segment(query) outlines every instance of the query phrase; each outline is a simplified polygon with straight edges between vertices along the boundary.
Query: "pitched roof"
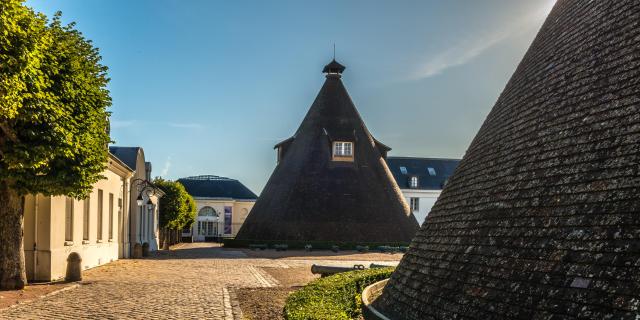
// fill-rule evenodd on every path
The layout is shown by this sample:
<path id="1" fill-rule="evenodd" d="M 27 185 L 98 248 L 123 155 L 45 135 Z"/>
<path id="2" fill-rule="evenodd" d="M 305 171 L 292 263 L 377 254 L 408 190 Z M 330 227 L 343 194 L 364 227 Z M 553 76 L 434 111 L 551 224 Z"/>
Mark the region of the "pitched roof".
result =
<path id="1" fill-rule="evenodd" d="M 213 198 L 235 199 L 238 200 L 255 200 L 258 196 L 237 180 L 213 175 L 200 175 L 202 176 L 197 176 L 182 178 L 177 180 L 184 186 L 188 193 L 194 197 Z"/>
<path id="2" fill-rule="evenodd" d="M 640 0 L 605 1 L 558 0 L 468 149 L 465 155 L 375 305 L 392 319 L 637 319 L 640 309 L 640 272 L 640 94 Z"/>
<path id="3" fill-rule="evenodd" d="M 129 167 L 135 170 L 137 169 L 136 166 L 138 154 L 142 148 L 138 147 L 127 147 L 113 146 L 109 146 L 109 152 L 115 156 L 123 162 Z"/>
<path id="4" fill-rule="evenodd" d="M 441 190 L 444 186 L 451 175 L 452 175 L 460 160 L 455 159 L 422 158 L 410 157 L 387 157 L 387 164 L 393 175 L 398 185 L 401 189 L 436 190 Z M 409 182 L 410 177 L 418 177 L 418 188 L 411 188 Z"/>
<path id="5" fill-rule="evenodd" d="M 263 191 L 239 232 L 236 238 L 254 240 L 298 240 L 353 241 L 373 242 L 380 241 L 410 241 L 418 226 L 393 178 L 386 167 L 380 148 L 367 129 L 339 77 L 334 74 L 329 74 L 319 93 L 295 134 L 295 138 L 277 146 L 285 147 L 280 153 L 280 160 Z M 353 141 L 354 162 L 332 162 L 332 142 L 336 140 Z"/>

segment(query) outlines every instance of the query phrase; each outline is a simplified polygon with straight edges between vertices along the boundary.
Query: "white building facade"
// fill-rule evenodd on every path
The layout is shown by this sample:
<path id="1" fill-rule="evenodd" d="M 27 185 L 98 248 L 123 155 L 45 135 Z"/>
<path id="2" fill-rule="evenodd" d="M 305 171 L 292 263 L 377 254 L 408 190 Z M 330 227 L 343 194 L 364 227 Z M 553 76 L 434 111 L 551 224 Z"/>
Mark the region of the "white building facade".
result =
<path id="1" fill-rule="evenodd" d="M 159 198 L 164 194 L 150 182 L 151 178 L 151 163 L 145 161 L 144 150 L 139 147 L 130 147 L 110 146 L 110 152 L 117 157 L 134 171 L 131 180 L 127 204 L 129 208 L 128 223 L 124 226 L 125 240 L 122 257 L 128 258 L 133 256 L 133 248 L 136 244 L 141 245 L 147 244 L 151 252 L 159 249 L 159 209 L 158 211 Z"/>
<path id="2" fill-rule="evenodd" d="M 193 225 L 184 229 L 182 233 L 183 241 L 195 242 L 208 241 L 219 241 L 224 238 L 233 238 L 241 227 L 252 208 L 257 198 L 254 193 L 237 180 L 213 175 L 203 175 L 184 178 L 178 180 L 193 197 L 196 203 L 197 211 L 196 220 Z"/>
<path id="3" fill-rule="evenodd" d="M 403 194 L 407 203 L 410 207 L 413 214 L 420 225 L 423 224 L 445 185 L 459 163 L 460 159 L 423 158 L 410 157 L 387 157 L 387 164 Z"/>
<path id="4" fill-rule="evenodd" d="M 125 231 L 128 224 L 128 208 L 124 205 L 128 200 L 128 189 L 133 170 L 110 153 L 107 168 L 102 174 L 104 178 L 94 184 L 92 191 L 86 199 L 75 199 L 63 196 L 26 195 L 25 200 L 24 233 L 24 247 L 27 277 L 29 281 L 51 281 L 63 279 L 67 269 L 67 258 L 73 253 L 78 254 L 82 260 L 81 265 L 82 269 L 87 269 L 108 263 L 123 257 L 123 249 L 128 236 Z"/>

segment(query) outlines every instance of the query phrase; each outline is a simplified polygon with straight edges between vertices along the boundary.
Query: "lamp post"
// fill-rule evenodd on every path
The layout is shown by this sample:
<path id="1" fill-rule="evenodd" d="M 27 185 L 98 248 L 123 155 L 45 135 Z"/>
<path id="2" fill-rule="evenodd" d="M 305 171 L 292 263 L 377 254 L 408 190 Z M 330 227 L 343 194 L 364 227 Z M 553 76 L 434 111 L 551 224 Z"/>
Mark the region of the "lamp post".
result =
<path id="1" fill-rule="evenodd" d="M 158 189 L 151 183 L 147 180 L 139 178 L 132 180 L 131 184 L 135 186 L 138 193 L 136 200 L 140 213 L 138 224 L 140 225 L 138 238 L 141 246 L 143 243 L 143 223 L 144 213 L 141 207 L 145 204 L 144 199 L 145 194 L 147 198 L 146 205 L 152 206 L 153 204 L 151 197 L 156 195 Z"/>

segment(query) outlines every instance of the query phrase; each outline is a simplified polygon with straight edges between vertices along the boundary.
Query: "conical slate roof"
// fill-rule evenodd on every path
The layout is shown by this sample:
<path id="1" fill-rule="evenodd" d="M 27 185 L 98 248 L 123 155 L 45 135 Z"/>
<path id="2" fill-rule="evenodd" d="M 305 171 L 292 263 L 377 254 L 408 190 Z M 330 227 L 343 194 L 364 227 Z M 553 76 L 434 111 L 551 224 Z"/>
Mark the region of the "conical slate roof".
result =
<path id="1" fill-rule="evenodd" d="M 395 319 L 570 319 L 638 319 L 640 301 L 640 1 L 599 1 L 559 0 L 478 133 L 376 304 Z"/>
<path id="2" fill-rule="evenodd" d="M 389 148 L 378 142 L 371 136 L 357 111 L 340 78 L 340 70 L 331 70 L 321 90 L 294 136 L 275 146 L 279 149 L 279 162 L 263 191 L 237 235 L 236 239 L 365 242 L 410 242 L 419 226 L 409 209 L 383 158 Z M 334 161 L 331 145 L 337 141 L 353 143 L 353 161 Z M 336 61 L 332 67 L 339 68 Z"/>

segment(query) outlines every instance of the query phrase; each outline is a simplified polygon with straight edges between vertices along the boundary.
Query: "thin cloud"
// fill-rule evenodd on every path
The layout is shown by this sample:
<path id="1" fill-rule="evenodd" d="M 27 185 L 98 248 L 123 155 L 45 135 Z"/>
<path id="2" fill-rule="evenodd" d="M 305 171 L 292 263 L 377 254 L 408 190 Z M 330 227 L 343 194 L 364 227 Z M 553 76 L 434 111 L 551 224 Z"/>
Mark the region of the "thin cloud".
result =
<path id="1" fill-rule="evenodd" d="M 496 44 L 507 38 L 510 34 L 506 32 L 498 32 L 482 36 L 470 41 L 469 40 L 461 42 L 431 57 L 419 67 L 409 78 L 415 80 L 428 78 L 437 75 L 441 74 L 447 69 L 465 64 L 469 62 L 482 53 Z"/>
<path id="2" fill-rule="evenodd" d="M 168 173 L 172 163 L 171 158 L 172 157 L 168 156 L 165 162 L 160 174 L 162 177 L 166 177 Z"/>
<path id="3" fill-rule="evenodd" d="M 538 25 L 547 15 L 551 8 L 548 3 L 544 7 L 528 16 L 516 21 L 503 26 L 499 29 L 490 31 L 483 34 L 477 35 L 472 38 L 464 39 L 452 46 L 436 54 L 431 56 L 425 61 L 419 64 L 415 71 L 409 75 L 408 80 L 415 80 L 424 79 L 441 74 L 448 69 L 468 63 L 487 50 L 510 37 L 521 34 Z"/>
<path id="4" fill-rule="evenodd" d="M 168 124 L 170 127 L 187 129 L 201 129 L 205 127 L 201 124 L 197 123 L 168 123 Z"/>

